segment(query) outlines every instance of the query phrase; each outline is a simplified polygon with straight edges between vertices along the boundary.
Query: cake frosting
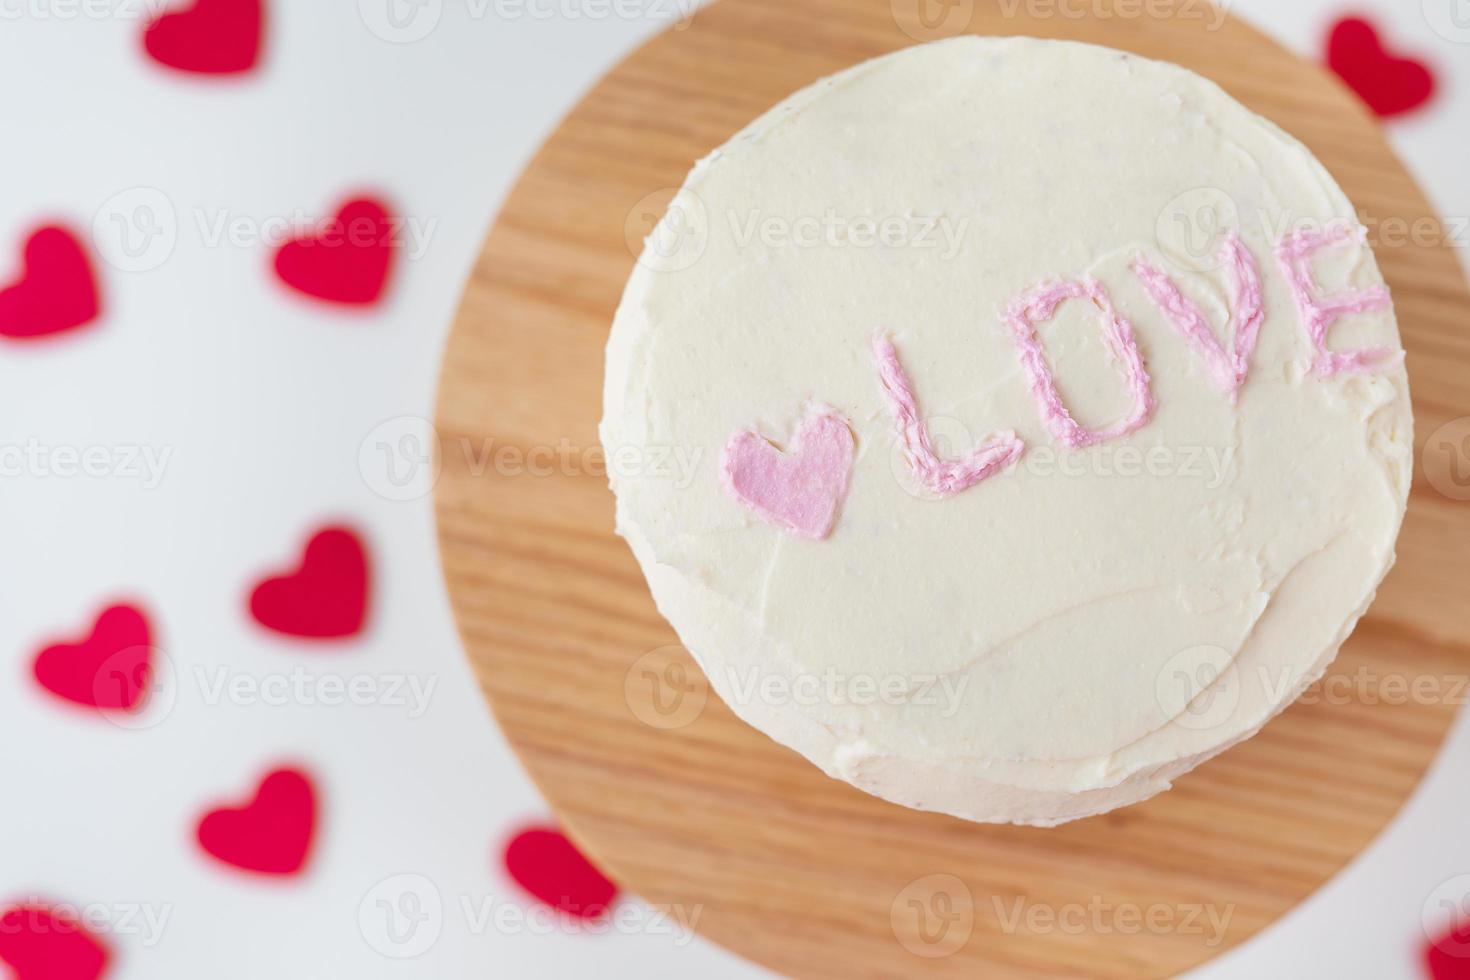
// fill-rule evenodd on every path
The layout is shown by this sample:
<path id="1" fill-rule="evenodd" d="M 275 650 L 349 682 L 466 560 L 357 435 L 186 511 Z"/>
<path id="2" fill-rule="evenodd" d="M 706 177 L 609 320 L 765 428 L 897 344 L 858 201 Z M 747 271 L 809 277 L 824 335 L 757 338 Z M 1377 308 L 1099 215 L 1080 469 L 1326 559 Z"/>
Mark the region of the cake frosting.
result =
<path id="1" fill-rule="evenodd" d="M 979 821 L 1053 825 L 1145 800 L 1200 763 L 1255 733 L 1325 671 L 1388 572 L 1411 481 L 1412 427 L 1407 380 L 1390 298 L 1350 202 L 1309 150 L 1207 81 L 1177 66 L 1073 42 L 966 37 L 910 49 L 856 66 L 790 97 L 695 166 L 633 272 L 608 341 L 602 441 L 611 460 L 619 529 L 642 566 L 656 602 L 720 695 L 744 719 L 838 779 L 897 803 Z M 686 479 L 630 464 L 673 449 L 698 461 Z"/>

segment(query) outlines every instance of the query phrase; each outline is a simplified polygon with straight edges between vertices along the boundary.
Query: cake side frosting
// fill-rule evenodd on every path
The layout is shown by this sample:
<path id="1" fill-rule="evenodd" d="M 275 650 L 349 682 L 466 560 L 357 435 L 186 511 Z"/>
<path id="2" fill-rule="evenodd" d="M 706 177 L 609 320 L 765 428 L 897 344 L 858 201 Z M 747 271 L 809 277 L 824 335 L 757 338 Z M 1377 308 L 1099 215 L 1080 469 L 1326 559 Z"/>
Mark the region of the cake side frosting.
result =
<path id="1" fill-rule="evenodd" d="M 772 110 L 699 165 L 631 278 L 609 340 L 602 438 L 610 458 L 640 459 L 671 447 L 699 460 L 686 482 L 634 467 L 613 467 L 619 528 L 644 569 L 657 605 L 736 713 L 835 776 L 895 802 L 978 820 L 1052 824 L 1133 803 L 1257 730 L 1325 671 L 1389 568 L 1410 482 L 1412 423 L 1396 325 L 1371 250 L 1357 238 L 1353 207 L 1308 150 L 1201 78 L 1174 66 L 1066 41 L 963 38 L 892 54 L 820 82 Z M 1207 204 L 1223 227 L 1198 220 Z"/>

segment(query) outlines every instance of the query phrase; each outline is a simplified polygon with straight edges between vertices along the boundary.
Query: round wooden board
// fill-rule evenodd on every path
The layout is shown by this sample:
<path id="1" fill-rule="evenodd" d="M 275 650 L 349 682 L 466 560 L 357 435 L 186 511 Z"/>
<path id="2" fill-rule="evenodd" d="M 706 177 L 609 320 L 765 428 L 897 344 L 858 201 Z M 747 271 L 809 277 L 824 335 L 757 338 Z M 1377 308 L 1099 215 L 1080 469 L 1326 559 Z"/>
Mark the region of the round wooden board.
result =
<path id="1" fill-rule="evenodd" d="M 1458 702 L 1470 655 L 1461 638 L 1470 582 L 1457 556 L 1470 553 L 1470 506 L 1440 493 L 1418 472 L 1396 570 L 1332 671 L 1334 681 L 1242 745 L 1181 780 L 1173 791 L 1139 806 L 1052 830 L 975 825 L 888 805 L 835 781 L 740 722 L 713 696 L 655 609 L 635 561 L 613 531 L 613 508 L 597 448 L 604 341 L 638 242 L 693 162 L 792 91 L 851 64 L 915 42 L 917 0 L 722 0 L 629 57 L 558 127 L 510 197 L 471 277 L 446 354 L 438 419 L 443 465 L 437 504 L 444 569 L 468 653 L 507 735 L 577 842 L 634 893 L 697 917 L 700 933 L 762 964 L 799 977 L 991 976 L 1164 977 L 1201 962 L 1269 925 L 1357 854 L 1396 812 L 1433 756 Z M 1307 142 L 1371 221 L 1433 216 L 1370 117 L 1336 81 L 1233 18 L 1212 26 L 1215 12 L 1194 1 L 1164 15 L 1158 3 L 951 2 L 926 8 L 946 33 L 1027 34 L 1097 42 L 1190 66 Z M 1441 426 L 1470 414 L 1470 300 L 1456 257 L 1429 232 L 1405 243 L 1383 226 L 1377 254 L 1395 294 L 1415 393 L 1419 451 Z M 1434 485 L 1456 489 L 1443 444 L 1433 444 Z M 1407 698 L 1396 684 L 1420 684 Z"/>

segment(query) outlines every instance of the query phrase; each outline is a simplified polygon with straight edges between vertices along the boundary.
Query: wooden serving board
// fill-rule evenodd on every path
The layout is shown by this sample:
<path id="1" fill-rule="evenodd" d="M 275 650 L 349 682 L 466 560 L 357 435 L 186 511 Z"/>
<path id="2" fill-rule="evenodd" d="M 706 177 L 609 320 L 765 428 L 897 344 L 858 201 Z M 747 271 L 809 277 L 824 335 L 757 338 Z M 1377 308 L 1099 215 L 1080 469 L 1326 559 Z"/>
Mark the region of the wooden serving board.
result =
<path id="1" fill-rule="evenodd" d="M 801 977 L 1142 977 L 1170 975 L 1203 961 L 1269 925 L 1357 854 L 1397 811 L 1441 743 L 1470 664 L 1462 616 L 1470 604 L 1470 505 L 1456 500 L 1465 428 L 1440 428 L 1470 414 L 1470 297 L 1454 254 L 1422 235 L 1377 245 L 1408 345 L 1421 457 L 1398 566 L 1333 670 L 1334 687 L 1293 707 L 1259 736 L 1180 780 L 1173 791 L 1141 805 L 1053 830 L 982 826 L 889 805 L 835 781 L 740 722 L 712 694 L 655 609 L 633 556 L 613 534 L 613 504 L 597 454 L 604 341 L 640 241 L 692 163 L 787 94 L 843 67 L 941 33 L 1025 34 L 1086 40 L 1184 64 L 1309 143 L 1372 222 L 1434 215 L 1371 119 L 1340 84 L 1232 17 L 1212 31 L 1213 11 L 1194 1 L 1163 15 L 1157 2 L 1065 4 L 1080 20 L 1044 2 L 925 0 L 928 30 L 916 0 L 722 0 L 645 46 L 610 74 L 555 131 L 508 200 L 470 280 L 447 350 L 438 419 L 443 465 L 437 504 L 444 569 L 467 650 L 506 733 L 576 841 L 634 893 L 697 915 L 700 933 L 764 965 Z"/>

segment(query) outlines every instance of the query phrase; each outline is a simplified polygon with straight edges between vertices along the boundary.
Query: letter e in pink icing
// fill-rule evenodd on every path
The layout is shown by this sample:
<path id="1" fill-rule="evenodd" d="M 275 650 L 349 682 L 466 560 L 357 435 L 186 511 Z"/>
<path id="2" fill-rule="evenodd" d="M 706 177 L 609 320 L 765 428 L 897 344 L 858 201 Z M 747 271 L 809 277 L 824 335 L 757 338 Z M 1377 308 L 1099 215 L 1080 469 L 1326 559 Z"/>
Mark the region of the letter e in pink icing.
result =
<path id="1" fill-rule="evenodd" d="M 1043 420 L 1054 436 L 1073 449 L 1082 448 L 1131 434 L 1149 422 L 1155 407 L 1150 380 L 1130 323 L 1116 311 L 1102 285 L 1093 278 L 1044 284 L 1022 295 L 1009 306 L 1003 317 L 1016 342 Z M 1074 419 L 1062 400 L 1036 331 L 1036 326 L 1051 319 L 1064 300 L 1086 298 L 1096 307 L 1102 318 L 1103 337 L 1113 358 L 1118 362 L 1133 399 L 1133 408 L 1125 418 L 1106 428 L 1096 429 L 1084 427 Z"/>
<path id="2" fill-rule="evenodd" d="M 1387 287 L 1381 284 L 1328 297 L 1318 297 L 1319 286 L 1311 267 L 1312 256 L 1319 250 L 1352 239 L 1362 243 L 1366 237 L 1366 229 L 1360 227 L 1355 230 L 1339 223 L 1324 230 L 1309 229 L 1288 234 L 1276 246 L 1276 255 L 1292 290 L 1313 354 L 1313 369 L 1320 378 L 1332 377 L 1342 372 L 1362 372 L 1392 357 L 1395 352 L 1385 348 L 1364 348 L 1341 351 L 1328 350 L 1327 333 L 1341 316 L 1390 308 L 1391 300 Z"/>
<path id="3" fill-rule="evenodd" d="M 1255 259 L 1236 233 L 1230 232 L 1223 244 L 1221 258 L 1228 271 L 1231 289 L 1228 332 L 1232 338 L 1232 349 L 1227 353 L 1196 304 L 1184 296 L 1172 279 L 1160 268 L 1140 257 L 1131 268 L 1150 296 L 1185 340 L 1202 358 L 1213 381 L 1234 403 L 1250 369 L 1250 361 L 1257 344 L 1263 319 L 1261 283 L 1259 269 Z"/>
<path id="4" fill-rule="evenodd" d="M 873 347 L 882 385 L 905 457 L 912 471 L 926 490 L 941 497 L 956 494 L 980 482 L 1018 460 L 1026 447 L 1013 431 L 1001 433 L 964 458 L 953 460 L 941 459 L 935 451 L 926 426 L 920 414 L 911 382 L 900 364 L 895 348 L 888 338 L 880 334 L 874 337 Z"/>
<path id="5" fill-rule="evenodd" d="M 789 449 L 785 454 L 760 435 L 750 430 L 738 431 L 728 442 L 722 458 L 722 477 L 728 493 L 765 520 L 801 537 L 817 540 L 828 538 L 846 493 L 854 457 L 855 441 L 850 425 L 836 410 L 824 405 L 810 405 Z"/>

